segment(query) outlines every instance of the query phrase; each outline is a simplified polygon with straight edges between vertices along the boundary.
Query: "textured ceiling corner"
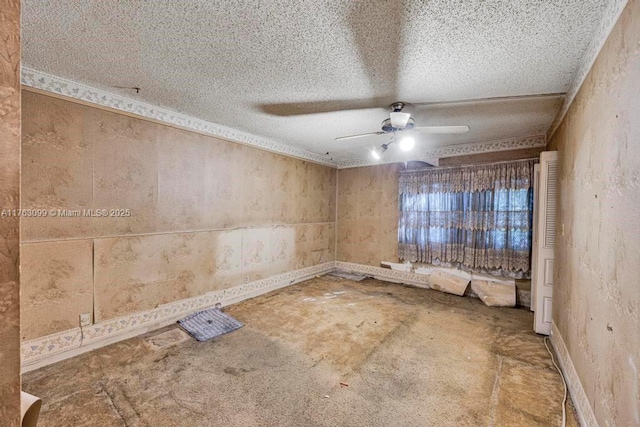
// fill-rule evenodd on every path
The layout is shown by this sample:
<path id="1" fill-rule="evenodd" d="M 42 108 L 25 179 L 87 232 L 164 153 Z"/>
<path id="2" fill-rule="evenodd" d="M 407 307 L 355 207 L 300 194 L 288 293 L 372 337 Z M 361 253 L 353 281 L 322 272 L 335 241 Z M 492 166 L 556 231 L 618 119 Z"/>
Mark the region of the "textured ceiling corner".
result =
<path id="1" fill-rule="evenodd" d="M 584 54 L 573 79 L 566 94 L 565 99 L 547 134 L 547 138 L 550 139 L 558 128 L 597 58 L 608 37 L 627 4 L 629 0 L 611 0 L 599 25 L 596 32 L 592 38 L 587 49 Z"/>
<path id="2" fill-rule="evenodd" d="M 231 141 L 236 142 L 281 154 L 329 166 L 336 167 L 336 162 L 324 156 L 269 139 L 261 137 L 218 124 L 199 119 L 140 101 L 125 97 L 23 66 L 21 70 L 21 83 L 26 86 L 109 108 L 118 110 L 203 133 Z"/>
<path id="3" fill-rule="evenodd" d="M 529 148 L 545 147 L 547 141 L 545 135 L 532 136 L 512 138 L 490 141 L 453 145 L 421 151 L 415 154 L 408 155 L 404 154 L 388 156 L 383 156 L 379 161 L 369 158 L 338 162 L 338 169 L 384 164 L 411 161 L 431 160 L 436 158 L 460 156 L 474 154 Z"/>

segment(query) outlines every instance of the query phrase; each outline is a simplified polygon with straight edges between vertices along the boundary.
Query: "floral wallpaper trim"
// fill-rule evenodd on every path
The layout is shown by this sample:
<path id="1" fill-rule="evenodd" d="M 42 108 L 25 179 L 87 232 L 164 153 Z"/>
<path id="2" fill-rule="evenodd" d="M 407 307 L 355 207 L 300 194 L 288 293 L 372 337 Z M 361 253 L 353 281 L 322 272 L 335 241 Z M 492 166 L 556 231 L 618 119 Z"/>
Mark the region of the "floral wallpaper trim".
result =
<path id="1" fill-rule="evenodd" d="M 329 166 L 336 167 L 335 162 L 325 156 L 317 154 L 276 141 L 196 118 L 143 102 L 125 97 L 23 66 L 21 70 L 21 83 L 26 86 L 126 112 L 182 127 L 225 139 L 256 147 L 281 154 L 302 159 Z"/>
<path id="2" fill-rule="evenodd" d="M 574 78 L 567 91 L 564 101 L 553 122 L 547 134 L 549 140 L 553 135 L 562 121 L 592 67 L 614 26 L 628 3 L 628 0 L 611 0 L 599 25 L 587 48 L 577 69 Z"/>
<path id="3" fill-rule="evenodd" d="M 21 347 L 22 357 L 22 365 L 28 364 L 31 361 L 36 361 L 56 354 L 62 351 L 67 351 L 79 348 L 82 344 L 82 331 L 80 327 L 56 333 L 28 341 L 22 343 Z"/>
<path id="4" fill-rule="evenodd" d="M 376 160 L 368 156 L 362 159 L 337 162 L 337 167 L 340 169 L 382 164 L 391 163 L 403 162 L 407 160 L 416 161 L 422 160 L 427 161 L 437 158 L 461 156 L 466 155 L 529 148 L 544 147 L 547 143 L 546 135 L 536 135 L 527 137 L 511 138 L 497 140 L 454 145 L 422 151 L 412 154 L 411 158 L 406 158 L 401 156 L 383 156 L 380 160 Z"/>
<path id="5" fill-rule="evenodd" d="M 563 373 L 569 392 L 579 418 L 580 425 L 586 427 L 598 427 L 598 424 L 587 396 L 583 388 L 566 346 L 555 322 L 552 322 L 552 329 L 550 339 L 556 355 L 558 359 L 558 363 Z"/>
<path id="6" fill-rule="evenodd" d="M 196 311 L 214 306 L 218 303 L 224 306 L 250 298 L 306 280 L 316 275 L 324 274 L 333 270 L 336 263 L 332 261 L 310 267 L 273 276 L 224 290 L 210 292 L 197 297 L 177 301 L 159 306 L 154 309 L 136 313 L 109 320 L 81 328 L 76 328 L 42 337 L 22 343 L 22 364 L 23 368 L 38 362 L 46 364 L 46 359 L 52 358 L 51 364 L 61 358 L 52 359 L 55 356 L 90 345 L 95 346 L 101 342 L 112 343 L 114 337 L 121 335 L 128 339 L 130 333 L 137 330 L 143 331 L 151 326 L 170 323 Z"/>
<path id="7" fill-rule="evenodd" d="M 385 268 L 340 261 L 336 261 L 335 264 L 336 269 L 345 270 L 364 275 L 370 275 L 377 279 L 403 283 L 426 288 L 429 288 L 429 276 L 427 275 L 395 270 Z"/>

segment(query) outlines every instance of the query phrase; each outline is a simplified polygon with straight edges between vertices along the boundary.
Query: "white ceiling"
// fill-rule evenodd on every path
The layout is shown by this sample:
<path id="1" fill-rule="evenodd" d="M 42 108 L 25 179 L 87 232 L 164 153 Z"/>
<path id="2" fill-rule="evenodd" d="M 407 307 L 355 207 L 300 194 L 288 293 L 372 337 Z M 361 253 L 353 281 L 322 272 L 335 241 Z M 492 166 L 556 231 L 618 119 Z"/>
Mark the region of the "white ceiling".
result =
<path id="1" fill-rule="evenodd" d="M 24 65 L 41 71 L 323 155 L 340 162 L 356 161 L 369 155 L 367 149 L 389 141 L 386 135 L 334 143 L 339 136 L 377 131 L 388 114 L 387 105 L 393 101 L 436 102 L 481 98 L 566 92 L 610 1 L 604 0 L 542 0 L 304 1 L 286 0 L 258 1 L 157 0 L 149 2 L 131 1 L 63 1 L 23 0 L 22 32 Z M 420 149 L 539 135 L 546 133 L 564 98 L 552 97 L 414 107 L 416 126 L 467 124 L 472 129 L 464 135 L 422 135 L 417 142 Z M 118 87 L 141 87 L 140 94 Z"/>

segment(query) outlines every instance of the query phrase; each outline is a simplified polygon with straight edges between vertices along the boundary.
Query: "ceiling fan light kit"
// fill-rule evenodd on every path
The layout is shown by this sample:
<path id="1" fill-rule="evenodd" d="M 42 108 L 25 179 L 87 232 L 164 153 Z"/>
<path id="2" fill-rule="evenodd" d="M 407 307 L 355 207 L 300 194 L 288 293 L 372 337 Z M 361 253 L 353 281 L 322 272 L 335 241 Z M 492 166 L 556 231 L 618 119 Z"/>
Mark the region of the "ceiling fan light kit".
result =
<path id="1" fill-rule="evenodd" d="M 389 143 L 390 145 L 393 141 L 390 142 L 386 144 L 383 144 L 379 147 L 371 150 L 371 153 L 374 159 L 379 160 L 381 159 L 381 155 L 388 149 Z"/>
<path id="2" fill-rule="evenodd" d="M 449 134 L 464 133 L 469 131 L 469 127 L 465 125 L 455 126 L 435 126 L 415 127 L 415 122 L 413 117 L 405 109 L 410 110 L 410 104 L 402 102 L 395 102 L 389 106 L 391 111 L 389 118 L 382 121 L 381 131 L 335 138 L 336 141 L 379 135 L 392 134 L 392 138 L 390 142 L 370 151 L 374 159 L 379 160 L 390 144 L 394 142 L 397 132 L 402 132 L 414 129 L 420 132 L 435 134 Z M 407 152 L 413 149 L 415 145 L 415 138 L 409 135 L 402 137 L 398 143 L 401 150 Z"/>

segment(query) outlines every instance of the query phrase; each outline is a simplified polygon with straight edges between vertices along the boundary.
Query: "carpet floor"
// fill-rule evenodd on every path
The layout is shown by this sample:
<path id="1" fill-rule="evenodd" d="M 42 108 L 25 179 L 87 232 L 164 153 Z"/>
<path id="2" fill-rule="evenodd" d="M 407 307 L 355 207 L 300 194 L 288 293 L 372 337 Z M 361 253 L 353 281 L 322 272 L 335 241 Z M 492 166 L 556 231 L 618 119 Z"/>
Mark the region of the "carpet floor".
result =
<path id="1" fill-rule="evenodd" d="M 479 300 L 369 279 L 358 282 L 326 275 L 225 308 L 227 312 L 245 324 L 245 328 L 204 343 L 182 337 L 173 345 L 162 336 L 154 341 L 164 345 L 149 345 L 156 335 L 178 327 L 173 326 L 87 353 L 23 375 L 23 390 L 44 399 L 40 426 L 480 426 L 560 426 L 563 385 L 540 336 L 532 332 L 533 316 L 527 309 L 489 308 Z M 569 403 L 567 426 L 577 426 L 575 415 Z"/>

